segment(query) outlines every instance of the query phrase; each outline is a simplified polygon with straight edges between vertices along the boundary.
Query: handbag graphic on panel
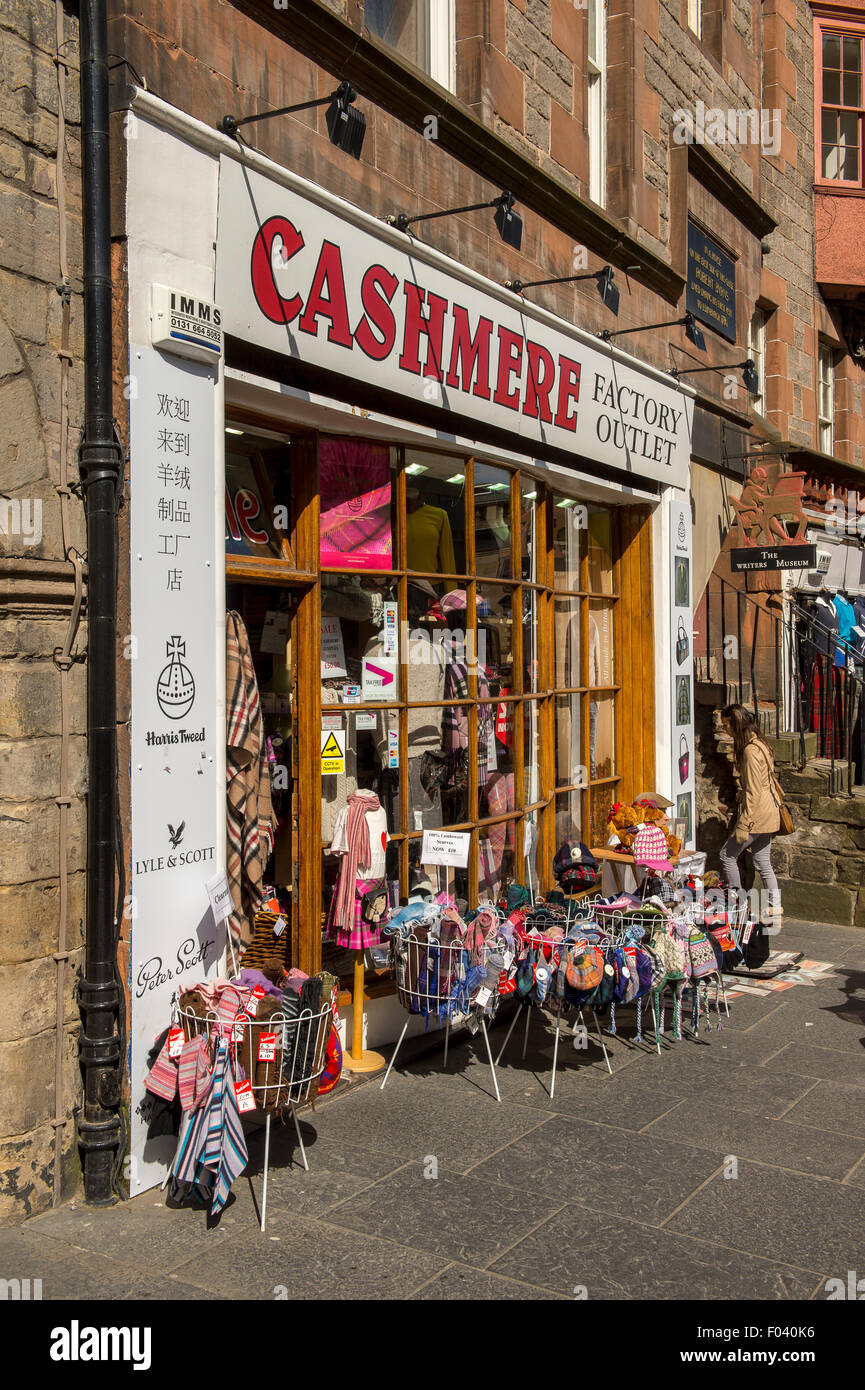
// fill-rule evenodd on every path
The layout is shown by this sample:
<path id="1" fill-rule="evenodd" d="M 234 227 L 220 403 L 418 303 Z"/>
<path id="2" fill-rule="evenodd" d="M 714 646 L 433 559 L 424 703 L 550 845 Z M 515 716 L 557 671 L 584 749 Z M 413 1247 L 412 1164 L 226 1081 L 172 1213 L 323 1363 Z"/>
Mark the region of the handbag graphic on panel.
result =
<path id="1" fill-rule="evenodd" d="M 681 615 L 678 620 L 678 629 L 676 645 L 676 656 L 677 664 L 680 665 L 686 660 L 689 654 L 689 641 L 685 627 Z"/>
<path id="2" fill-rule="evenodd" d="M 690 724 L 691 716 L 690 677 L 677 676 L 676 681 L 676 724 L 680 726 Z"/>
<path id="3" fill-rule="evenodd" d="M 689 767 L 689 759 L 690 755 L 686 736 L 683 732 L 680 736 L 680 753 L 678 761 L 678 765 L 680 784 L 684 784 L 688 781 Z"/>

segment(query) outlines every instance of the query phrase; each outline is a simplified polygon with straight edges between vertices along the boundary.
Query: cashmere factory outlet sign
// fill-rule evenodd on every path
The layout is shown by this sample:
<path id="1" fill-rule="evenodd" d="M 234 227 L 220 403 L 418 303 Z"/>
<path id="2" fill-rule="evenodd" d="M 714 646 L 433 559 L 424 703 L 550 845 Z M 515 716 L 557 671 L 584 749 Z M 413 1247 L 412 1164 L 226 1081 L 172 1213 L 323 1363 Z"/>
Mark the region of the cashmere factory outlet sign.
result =
<path id="1" fill-rule="evenodd" d="M 692 392 L 576 328 L 558 327 L 562 321 L 346 204 L 295 178 L 287 188 L 227 157 L 221 158 L 215 286 L 225 332 L 271 350 L 511 433 L 523 445 L 557 448 L 632 475 L 687 487 L 693 407 Z"/>

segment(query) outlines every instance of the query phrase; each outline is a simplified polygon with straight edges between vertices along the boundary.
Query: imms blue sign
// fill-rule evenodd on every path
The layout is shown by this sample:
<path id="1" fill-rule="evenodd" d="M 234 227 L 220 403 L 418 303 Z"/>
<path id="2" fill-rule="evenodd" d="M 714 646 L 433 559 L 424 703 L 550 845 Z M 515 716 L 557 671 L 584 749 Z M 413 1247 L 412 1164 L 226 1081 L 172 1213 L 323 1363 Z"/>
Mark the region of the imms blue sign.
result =
<path id="1" fill-rule="evenodd" d="M 736 338 L 735 287 L 735 263 L 712 239 L 689 221 L 686 309 L 701 321 L 707 324 L 729 341 L 735 344 Z"/>

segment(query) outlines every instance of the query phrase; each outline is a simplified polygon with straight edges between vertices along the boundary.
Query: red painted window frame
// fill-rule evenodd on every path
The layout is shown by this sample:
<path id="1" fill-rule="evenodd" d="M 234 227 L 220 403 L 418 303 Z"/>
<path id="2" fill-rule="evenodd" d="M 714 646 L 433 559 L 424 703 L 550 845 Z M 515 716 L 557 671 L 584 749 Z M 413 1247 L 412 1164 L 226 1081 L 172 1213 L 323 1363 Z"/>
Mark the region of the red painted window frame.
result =
<path id="1" fill-rule="evenodd" d="M 865 191 L 865 14 L 861 21 L 837 17 L 837 12 L 816 10 L 813 17 L 814 35 L 814 95 L 815 103 L 814 126 L 815 185 L 823 189 L 843 190 L 848 192 Z M 861 41 L 863 56 L 862 87 L 860 91 L 860 104 L 858 108 L 839 108 L 836 104 L 823 102 L 823 82 L 822 41 L 824 33 L 855 37 Z M 828 178 L 822 174 L 822 114 L 824 105 L 829 105 L 831 109 L 859 110 L 859 177 L 855 180 L 847 180 L 840 178 Z"/>

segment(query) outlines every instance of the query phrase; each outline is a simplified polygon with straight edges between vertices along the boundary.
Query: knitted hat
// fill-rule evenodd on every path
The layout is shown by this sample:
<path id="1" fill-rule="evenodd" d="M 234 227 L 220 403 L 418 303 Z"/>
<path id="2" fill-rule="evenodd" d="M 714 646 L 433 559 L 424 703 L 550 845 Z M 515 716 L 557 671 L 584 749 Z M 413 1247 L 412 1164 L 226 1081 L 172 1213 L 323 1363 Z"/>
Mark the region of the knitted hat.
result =
<path id="1" fill-rule="evenodd" d="M 662 829 L 657 824 L 642 828 L 637 834 L 634 841 L 633 852 L 635 865 L 644 865 L 651 868 L 669 870 L 674 867 L 668 858 L 667 839 Z"/>

